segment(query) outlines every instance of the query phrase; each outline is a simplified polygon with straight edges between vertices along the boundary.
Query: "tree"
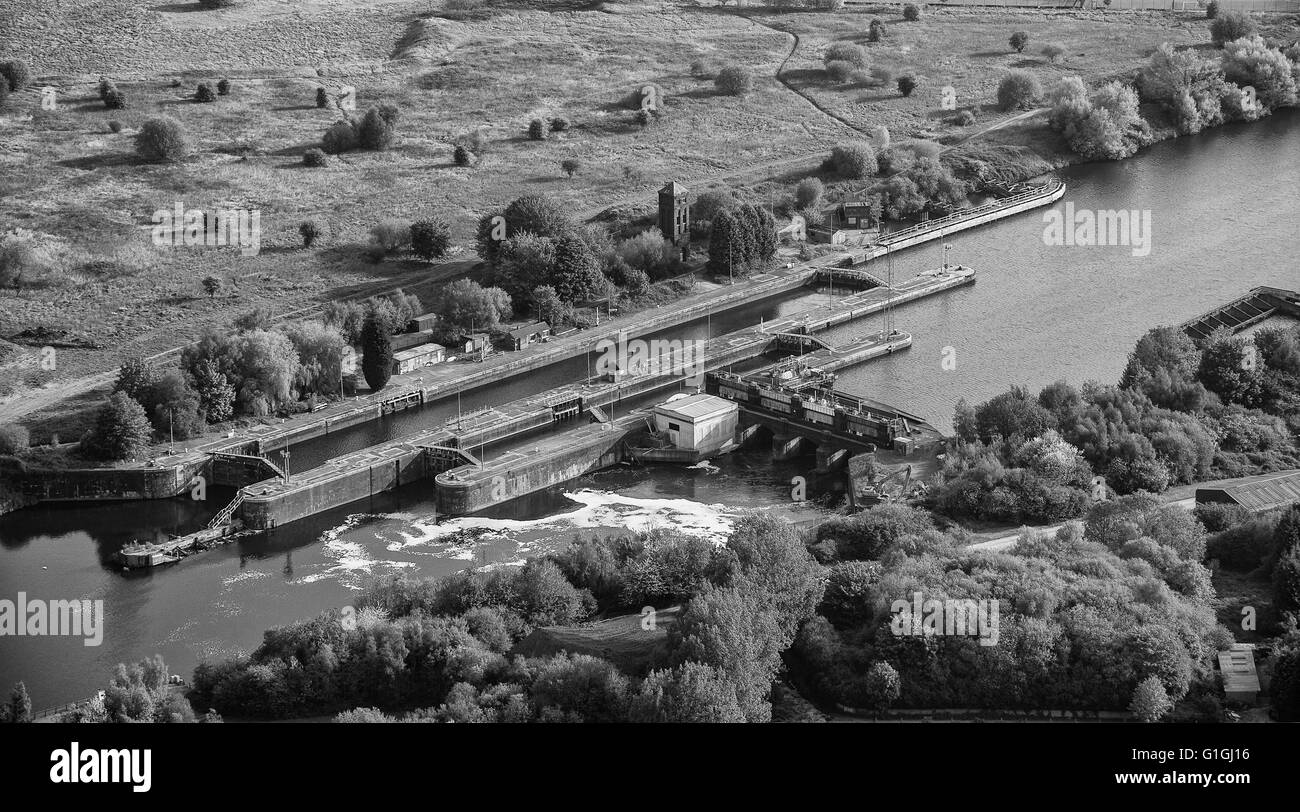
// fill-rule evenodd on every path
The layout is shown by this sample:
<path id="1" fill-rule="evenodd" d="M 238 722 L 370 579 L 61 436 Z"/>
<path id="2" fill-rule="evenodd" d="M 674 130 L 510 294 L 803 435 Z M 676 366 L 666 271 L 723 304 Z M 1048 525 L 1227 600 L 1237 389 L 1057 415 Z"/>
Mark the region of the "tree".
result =
<path id="1" fill-rule="evenodd" d="M 1274 598 L 1277 609 L 1282 612 L 1295 612 L 1300 609 L 1300 547 L 1293 547 L 1281 553 L 1274 568 L 1273 577 Z"/>
<path id="2" fill-rule="evenodd" d="M 2 708 L 3 716 L 0 721 L 11 723 L 30 723 L 32 719 L 32 704 L 24 682 L 20 681 L 13 686 L 8 703 Z"/>
<path id="3" fill-rule="evenodd" d="M 393 121 L 397 118 L 391 114 L 387 115 L 378 108 L 370 108 L 366 113 L 357 129 L 357 138 L 359 145 L 365 149 L 379 151 L 387 150 L 392 144 L 395 138 Z"/>
<path id="4" fill-rule="evenodd" d="M 195 102 L 208 103 L 216 101 L 216 94 L 211 85 L 204 83 L 200 83 L 197 87 L 195 95 Z"/>
<path id="5" fill-rule="evenodd" d="M 325 152 L 332 154 L 338 154 L 350 151 L 357 148 L 359 141 L 358 131 L 352 122 L 345 120 L 340 120 L 331 125 L 322 136 L 322 146 Z"/>
<path id="6" fill-rule="evenodd" d="M 1206 6 L 1206 18 L 1211 20 L 1217 17 L 1220 9 L 1218 0 L 1210 0 Z"/>
<path id="7" fill-rule="evenodd" d="M 142 457 L 149 447 L 152 435 L 152 428 L 147 415 L 139 403 L 123 392 L 115 392 L 97 411 L 93 427 L 83 441 L 83 445 L 91 456 L 108 461 L 132 460 Z"/>
<path id="8" fill-rule="evenodd" d="M 218 423 L 229 419 L 233 414 L 235 399 L 235 391 L 224 374 L 219 369 L 216 363 L 208 358 L 196 363 L 190 371 L 191 381 L 199 401 L 200 408 L 207 422 Z"/>
<path id="9" fill-rule="evenodd" d="M 865 693 L 873 708 L 884 711 L 901 696 L 901 679 L 896 669 L 886 661 L 877 661 L 869 668 L 865 680 Z"/>
<path id="10" fill-rule="evenodd" d="M 528 129 L 528 135 L 531 140 L 543 140 L 546 136 L 546 130 L 545 123 L 540 119 L 533 119 L 530 123 Z"/>
<path id="11" fill-rule="evenodd" d="M 1211 337 L 1202 353 L 1197 375 L 1206 388 L 1216 393 L 1225 400 L 1248 406 L 1254 405 L 1259 399 L 1261 384 L 1257 367 L 1249 363 L 1255 352 L 1254 346 L 1246 344 L 1244 340 L 1223 334 L 1218 334 Z"/>
<path id="12" fill-rule="evenodd" d="M 915 78 L 909 75 L 901 77 L 897 80 L 897 86 L 901 95 L 908 98 L 917 86 Z"/>
<path id="13" fill-rule="evenodd" d="M 1010 46 L 1018 53 L 1022 53 L 1029 42 L 1029 35 L 1025 32 L 1019 31 L 1012 34 L 1009 40 Z"/>
<path id="14" fill-rule="evenodd" d="M 1297 82 L 1295 66 L 1290 59 L 1279 50 L 1271 47 L 1258 34 L 1225 43 L 1222 64 L 1224 77 L 1230 82 L 1243 87 L 1253 87 L 1256 92 L 1254 107 L 1242 110 L 1243 118 L 1252 119 L 1279 107 L 1294 106 L 1297 102 Z"/>
<path id="15" fill-rule="evenodd" d="M 741 227 L 730 209 L 723 209 L 712 218 L 711 223 L 708 251 L 709 255 L 708 268 L 715 273 L 732 273 L 736 270 L 743 271 L 745 267 L 746 253 L 743 236 L 739 234 Z"/>
<path id="16" fill-rule="evenodd" d="M 552 275 L 553 284 L 560 296 L 567 301 L 576 303 L 587 302 L 604 296 L 607 283 L 601 272 L 599 262 L 589 245 L 576 234 L 565 234 L 555 241 L 555 263 Z"/>
<path id="17" fill-rule="evenodd" d="M 203 288 L 211 298 L 215 298 L 215 295 L 221 291 L 222 287 L 222 281 L 217 277 L 210 275 L 205 277 L 202 281 Z"/>
<path id="18" fill-rule="evenodd" d="M 903 18 L 907 21 L 915 21 L 919 19 L 921 15 L 921 10 L 916 4 L 904 4 L 903 11 Z"/>
<path id="19" fill-rule="evenodd" d="M 819 207 L 824 191 L 824 186 L 821 180 L 814 177 L 802 179 L 797 185 L 795 191 L 795 198 L 796 204 L 801 210 Z"/>
<path id="20" fill-rule="evenodd" d="M 17 424 L 0 424 L 0 455 L 13 455 L 21 453 L 28 449 L 30 442 L 30 436 L 28 431 L 24 426 Z"/>
<path id="21" fill-rule="evenodd" d="M 26 63 L 20 60 L 13 60 L 0 63 L 0 74 L 8 84 L 7 89 L 12 92 L 18 92 L 30 82 L 30 71 Z"/>
<path id="22" fill-rule="evenodd" d="M 737 65 L 730 65 L 720 70 L 715 78 L 715 86 L 718 92 L 725 95 L 746 97 L 753 89 L 753 74 L 748 68 Z"/>
<path id="23" fill-rule="evenodd" d="M 321 109 L 329 107 L 329 99 L 327 91 L 323 86 L 319 88 L 317 88 L 315 97 L 316 107 Z"/>
<path id="24" fill-rule="evenodd" d="M 1284 653 L 1278 652 L 1269 689 L 1273 713 L 1279 721 L 1288 722 L 1300 720 L 1300 648 L 1293 648 Z"/>
<path id="25" fill-rule="evenodd" d="M 569 129 L 570 123 L 565 117 L 552 117 L 550 124 L 550 128 L 552 132 L 563 132 Z"/>
<path id="26" fill-rule="evenodd" d="M 1052 63 L 1056 63 L 1064 54 L 1066 49 L 1061 43 L 1049 43 L 1043 47 L 1041 53 Z"/>
<path id="27" fill-rule="evenodd" d="M 1216 14 L 1210 25 L 1211 38 L 1213 43 L 1216 47 L 1222 48 L 1228 43 L 1236 40 L 1255 35 L 1257 31 L 1256 23 L 1248 12 L 1239 10 L 1229 10 Z"/>
<path id="28" fill-rule="evenodd" d="M 823 164 L 823 168 L 831 170 L 844 177 L 852 179 L 863 179 L 876 173 L 878 169 L 876 156 L 870 144 L 862 142 L 837 145 L 833 147 L 829 157 Z"/>
<path id="29" fill-rule="evenodd" d="M 364 323 L 361 334 L 361 342 L 363 354 L 362 369 L 364 378 L 372 391 L 379 391 L 387 384 L 392 375 L 394 355 L 389 329 L 373 312 Z"/>
<path id="30" fill-rule="evenodd" d="M 818 526 L 815 537 L 817 544 L 830 540 L 840 561 L 868 561 L 878 559 L 904 536 L 921 534 L 934 527 L 932 519 L 925 511 L 899 504 L 883 503 L 850 517 L 832 517 Z"/>
<path id="31" fill-rule="evenodd" d="M 1042 89 L 1036 77 L 1032 74 L 1025 71 L 1013 71 L 1001 80 L 997 89 L 997 98 L 999 106 L 1005 111 L 1028 108 L 1032 107 L 1042 94 Z"/>
<path id="32" fill-rule="evenodd" d="M 168 116 L 158 116 L 146 120 L 135 137 L 135 147 L 137 154 L 145 160 L 159 162 L 177 162 L 183 159 L 191 150 L 184 128 L 178 120 Z"/>
<path id="33" fill-rule="evenodd" d="M 454 146 L 453 155 L 453 162 L 458 166 L 465 167 L 473 163 L 474 155 L 467 147 L 462 144 L 458 144 Z"/>
<path id="34" fill-rule="evenodd" d="M 414 222 L 410 228 L 410 235 L 412 250 L 418 256 L 426 260 L 431 260 L 443 257 L 450 246 L 450 227 L 447 222 L 438 218 Z"/>
<path id="35" fill-rule="evenodd" d="M 295 376 L 295 386 L 300 394 L 342 394 L 341 374 L 343 366 L 345 343 L 339 330 L 320 321 L 311 320 L 288 325 L 283 329 L 298 355 L 299 363 Z"/>
<path id="36" fill-rule="evenodd" d="M 745 717 L 734 687 L 723 673 L 714 667 L 696 662 L 686 662 L 676 668 L 652 671 L 647 675 L 638 692 L 631 702 L 628 719 L 633 722 L 720 723 L 745 722 Z"/>
<path id="37" fill-rule="evenodd" d="M 872 19 L 869 26 L 867 38 L 869 42 L 877 42 L 885 38 L 887 32 L 884 23 L 879 19 Z"/>
<path id="38" fill-rule="evenodd" d="M 1133 693 L 1129 709 L 1137 719 L 1143 722 L 1155 722 L 1160 720 L 1174 707 L 1159 678 L 1153 675 L 1148 677 L 1140 682 Z"/>
<path id="39" fill-rule="evenodd" d="M 499 288 L 484 288 L 474 281 L 467 279 L 458 279 L 444 286 L 435 308 L 441 326 L 447 338 L 451 339 L 464 332 L 486 332 L 497 326 L 502 318 L 508 317 L 512 309 L 511 297 Z"/>
<path id="40" fill-rule="evenodd" d="M 864 49 L 852 43 L 842 42 L 830 45 L 823 54 L 823 63 L 828 66 L 833 62 L 846 62 L 854 68 L 861 69 L 865 68 L 867 63 Z"/>
<path id="41" fill-rule="evenodd" d="M 228 79 L 222 78 L 224 79 L 219 80 L 216 87 L 218 95 L 230 95 L 231 84 Z"/>
<path id="42" fill-rule="evenodd" d="M 561 161 L 560 164 L 561 169 L 571 178 L 581 169 L 582 164 L 579 160 L 572 158 L 566 158 Z"/>

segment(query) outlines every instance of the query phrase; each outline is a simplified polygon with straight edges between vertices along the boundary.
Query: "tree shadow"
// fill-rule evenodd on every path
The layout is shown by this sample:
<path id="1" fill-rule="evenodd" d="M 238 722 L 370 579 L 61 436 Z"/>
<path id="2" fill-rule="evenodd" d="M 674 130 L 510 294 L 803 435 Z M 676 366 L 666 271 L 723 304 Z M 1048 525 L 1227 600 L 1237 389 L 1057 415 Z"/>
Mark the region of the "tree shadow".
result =
<path id="1" fill-rule="evenodd" d="M 987 50 L 974 52 L 969 55 L 973 58 L 987 58 L 1012 55 L 1018 53 L 1013 50 Z"/>
<path id="2" fill-rule="evenodd" d="M 88 170 L 144 165 L 150 163 L 141 160 L 131 153 L 106 153 L 106 154 L 78 157 L 55 162 L 59 165 L 74 169 Z"/>
<path id="3" fill-rule="evenodd" d="M 158 5 L 150 7 L 150 10 L 162 13 L 186 13 L 197 12 L 207 10 L 195 2 L 188 3 L 173 3 Z"/>

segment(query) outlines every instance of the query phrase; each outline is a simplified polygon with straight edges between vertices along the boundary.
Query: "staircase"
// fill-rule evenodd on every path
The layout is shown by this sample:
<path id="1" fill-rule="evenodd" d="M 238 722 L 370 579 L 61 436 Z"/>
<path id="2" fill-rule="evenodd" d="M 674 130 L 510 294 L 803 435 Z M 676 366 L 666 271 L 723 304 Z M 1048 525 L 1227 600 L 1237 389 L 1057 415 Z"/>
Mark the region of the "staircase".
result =
<path id="1" fill-rule="evenodd" d="M 217 514 L 213 518 L 206 526 L 210 529 L 214 529 L 231 523 L 233 515 L 245 499 L 246 493 L 241 489 L 230 503 Z"/>

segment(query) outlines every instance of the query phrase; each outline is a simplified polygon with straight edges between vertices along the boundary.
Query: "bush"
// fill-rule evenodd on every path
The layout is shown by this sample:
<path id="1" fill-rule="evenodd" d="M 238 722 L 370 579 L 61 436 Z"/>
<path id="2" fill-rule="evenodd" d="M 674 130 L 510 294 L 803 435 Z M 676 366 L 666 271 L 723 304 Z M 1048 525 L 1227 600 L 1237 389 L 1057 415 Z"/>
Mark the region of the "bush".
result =
<path id="1" fill-rule="evenodd" d="M 830 78 L 838 83 L 844 83 L 848 81 L 854 72 L 853 64 L 845 61 L 832 61 L 825 64 L 825 71 Z"/>
<path id="2" fill-rule="evenodd" d="M 887 34 L 885 25 L 880 19 L 873 19 L 869 25 L 867 38 L 869 42 L 877 42 L 884 38 Z"/>
<path id="3" fill-rule="evenodd" d="M 1220 8 L 1218 0 L 1211 0 L 1206 6 L 1206 19 L 1213 19 L 1217 17 Z"/>
<path id="4" fill-rule="evenodd" d="M 427 260 L 439 258 L 445 255 L 450 245 L 450 227 L 445 221 L 438 219 L 417 221 L 410 226 L 410 236 L 412 251 L 418 256 Z"/>
<path id="5" fill-rule="evenodd" d="M 114 81 L 108 77 L 101 77 L 98 87 L 98 94 L 102 100 L 106 100 L 108 94 L 118 89 Z"/>
<path id="6" fill-rule="evenodd" d="M 390 219 L 374 225 L 370 231 L 372 243 L 381 247 L 386 255 L 402 250 L 410 244 L 411 237 L 410 228 L 397 220 Z"/>
<path id="7" fill-rule="evenodd" d="M 1210 26 L 1211 38 L 1214 45 L 1221 48 L 1227 43 L 1242 38 L 1252 36 L 1257 33 L 1257 28 L 1255 23 L 1248 12 L 1236 10 L 1229 10 L 1216 15 Z"/>
<path id="8" fill-rule="evenodd" d="M 458 166 L 469 166 L 473 161 L 474 157 L 470 150 L 463 144 L 458 144 L 454 146 L 453 155 L 453 162 Z"/>
<path id="9" fill-rule="evenodd" d="M 313 221 L 303 221 L 299 227 L 299 232 L 303 240 L 304 248 L 310 248 L 316 241 L 320 235 L 321 230 L 317 223 Z"/>
<path id="10" fill-rule="evenodd" d="M 214 102 L 216 99 L 216 95 L 212 87 L 208 84 L 204 83 L 200 83 L 197 87 L 196 92 L 194 97 L 196 101 L 201 103 Z"/>
<path id="11" fill-rule="evenodd" d="M 224 79 L 219 80 L 216 87 L 218 95 L 229 95 L 231 87 L 230 80 L 222 78 Z"/>
<path id="12" fill-rule="evenodd" d="M 0 75 L 7 81 L 9 91 L 19 91 L 30 82 L 30 72 L 26 64 L 21 59 L 0 63 Z"/>
<path id="13" fill-rule="evenodd" d="M 1050 62 L 1055 63 L 1064 55 L 1066 49 L 1061 43 L 1049 43 L 1042 48 L 1041 54 L 1048 58 Z"/>
<path id="14" fill-rule="evenodd" d="M 28 430 L 23 426 L 15 424 L 0 425 L 0 455 L 11 455 L 21 453 L 29 447 L 30 439 Z"/>
<path id="15" fill-rule="evenodd" d="M 1029 42 L 1029 35 L 1025 32 L 1019 31 L 1012 34 L 1009 40 L 1010 46 L 1018 53 L 1022 53 Z"/>
<path id="16" fill-rule="evenodd" d="M 578 159 L 572 158 L 567 158 L 560 161 L 560 168 L 567 176 L 571 178 L 580 171 L 582 164 Z"/>
<path id="17" fill-rule="evenodd" d="M 739 96 L 744 96 L 753 91 L 753 77 L 751 72 L 748 68 L 737 65 L 730 65 L 719 71 L 715 79 L 715 86 L 718 92 L 726 95 Z"/>
<path id="18" fill-rule="evenodd" d="M 303 153 L 303 162 L 306 167 L 324 167 L 328 165 L 328 159 L 324 151 L 318 148 L 310 148 Z"/>
<path id="19" fill-rule="evenodd" d="M 329 106 L 329 99 L 328 94 L 325 88 L 321 87 L 316 89 L 316 104 L 317 108 L 325 108 Z"/>
<path id="20" fill-rule="evenodd" d="M 951 118 L 952 123 L 958 126 L 970 126 L 974 124 L 976 120 L 974 113 L 968 109 L 963 109 Z"/>
<path id="21" fill-rule="evenodd" d="M 135 148 L 138 155 L 146 160 L 155 161 L 178 162 L 190 152 L 190 146 L 184 129 L 180 122 L 168 116 L 160 116 L 146 120 L 135 137 Z"/>
<path id="22" fill-rule="evenodd" d="M 358 139 L 356 129 L 350 121 L 340 120 L 328 128 L 322 138 L 322 145 L 325 151 L 332 154 L 337 154 L 353 150 L 357 147 Z"/>
<path id="23" fill-rule="evenodd" d="M 4 107 L 11 92 L 10 92 L 7 81 L 0 79 L 0 108 Z"/>
<path id="24" fill-rule="evenodd" d="M 1203 503 L 1196 506 L 1194 510 L 1194 515 L 1205 527 L 1208 532 L 1218 532 L 1243 523 L 1250 519 L 1251 513 L 1239 505 L 1228 503 Z"/>
<path id="25" fill-rule="evenodd" d="M 544 122 L 540 119 L 533 119 L 530 123 L 528 129 L 528 137 L 532 140 L 543 140 L 546 135 L 546 128 Z"/>
<path id="26" fill-rule="evenodd" d="M 821 180 L 811 176 L 800 181 L 795 190 L 795 199 L 797 207 L 804 209 L 818 205 L 824 193 L 824 186 Z"/>
<path id="27" fill-rule="evenodd" d="M 866 68 L 866 53 L 861 47 L 851 43 L 835 43 L 828 47 L 823 55 L 823 61 L 828 67 L 831 62 L 846 62 L 856 68 Z"/>
<path id="28" fill-rule="evenodd" d="M 915 21 L 919 19 L 921 15 L 921 10 L 916 4 L 906 4 L 903 8 L 903 18 L 907 21 Z"/>
<path id="29" fill-rule="evenodd" d="M 711 80 L 715 78 L 716 72 L 710 62 L 704 59 L 697 59 L 692 61 L 690 68 L 691 75 L 698 79 Z"/>
<path id="30" fill-rule="evenodd" d="M 356 131 L 358 144 L 365 149 L 379 151 L 387 150 L 392 144 L 395 138 L 394 125 L 397 119 L 397 107 L 389 105 L 385 107 L 369 108 Z"/>
<path id="31" fill-rule="evenodd" d="M 123 125 L 120 121 L 116 120 L 110 120 L 106 123 L 109 129 L 112 133 L 120 133 Z"/>
<path id="32" fill-rule="evenodd" d="M 895 76 L 892 70 L 882 66 L 876 66 L 871 68 L 870 73 L 873 82 L 882 87 L 887 87 L 893 84 Z"/>
<path id="33" fill-rule="evenodd" d="M 902 76 L 897 81 L 897 86 L 900 92 L 904 97 L 908 97 L 915 90 L 917 83 L 914 77 L 910 76 Z"/>
<path id="34" fill-rule="evenodd" d="M 550 128 L 552 132 L 562 132 L 567 131 L 570 127 L 570 123 L 567 118 L 559 117 L 555 117 L 551 119 Z"/>
<path id="35" fill-rule="evenodd" d="M 823 165 L 824 168 L 850 179 L 862 179 L 875 174 L 878 168 L 874 152 L 869 144 L 864 143 L 841 144 L 833 148 L 830 155 Z"/>
<path id="36" fill-rule="evenodd" d="M 117 89 L 113 89 L 104 97 L 104 101 L 106 109 L 123 109 L 127 107 L 127 101 L 125 95 Z"/>
<path id="37" fill-rule="evenodd" d="M 997 98 L 999 106 L 1005 111 L 1032 107 L 1036 101 L 1042 94 L 1042 88 L 1035 76 L 1025 71 L 1013 71 L 1000 81 L 997 91 Z"/>

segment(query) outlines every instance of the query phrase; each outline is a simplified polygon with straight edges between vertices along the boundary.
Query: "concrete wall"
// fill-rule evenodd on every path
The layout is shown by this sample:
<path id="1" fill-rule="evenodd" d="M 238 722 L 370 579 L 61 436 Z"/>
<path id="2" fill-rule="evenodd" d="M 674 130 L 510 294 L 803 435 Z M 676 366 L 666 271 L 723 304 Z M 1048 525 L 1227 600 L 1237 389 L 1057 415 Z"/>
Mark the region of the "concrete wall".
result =
<path id="1" fill-rule="evenodd" d="M 184 493 L 195 476 L 203 472 L 208 458 L 195 455 L 194 459 L 173 466 L 156 468 L 29 470 L 23 475 L 22 489 L 25 496 L 38 501 L 102 501 L 169 498 Z"/>

